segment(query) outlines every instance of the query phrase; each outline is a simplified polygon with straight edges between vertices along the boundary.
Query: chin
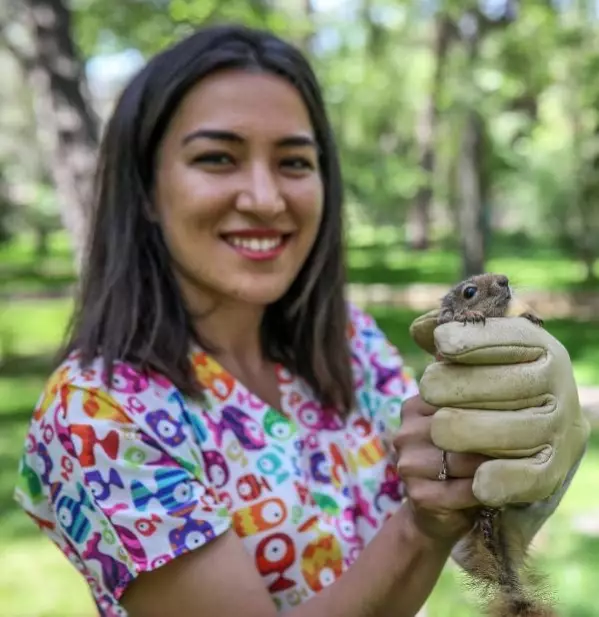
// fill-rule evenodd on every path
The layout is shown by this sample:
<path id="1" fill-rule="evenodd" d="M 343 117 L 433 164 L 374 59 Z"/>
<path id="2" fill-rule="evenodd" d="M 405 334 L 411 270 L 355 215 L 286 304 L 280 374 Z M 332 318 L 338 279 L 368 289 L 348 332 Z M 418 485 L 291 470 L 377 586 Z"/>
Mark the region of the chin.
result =
<path id="1" fill-rule="evenodd" d="M 247 284 L 242 287 L 238 287 L 233 293 L 226 294 L 239 301 L 256 306 L 266 306 L 275 303 L 283 297 L 291 285 L 292 280 L 284 283 L 256 284 L 254 280 L 251 284 Z"/>

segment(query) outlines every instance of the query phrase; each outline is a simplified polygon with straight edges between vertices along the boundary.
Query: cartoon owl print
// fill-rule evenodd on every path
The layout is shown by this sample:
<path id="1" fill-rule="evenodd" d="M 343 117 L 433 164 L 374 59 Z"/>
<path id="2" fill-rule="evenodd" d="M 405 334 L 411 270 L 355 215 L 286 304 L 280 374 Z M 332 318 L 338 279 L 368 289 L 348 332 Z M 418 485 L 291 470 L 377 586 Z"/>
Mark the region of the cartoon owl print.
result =
<path id="1" fill-rule="evenodd" d="M 386 426 L 397 425 L 402 400 L 414 393 L 414 384 L 404 376 L 400 360 L 370 317 L 352 307 L 349 334 L 358 406 L 346 416 L 320 405 L 305 382 L 279 365 L 276 372 L 281 396 L 280 410 L 261 401 L 203 352 L 192 351 L 192 364 L 205 387 L 206 401 L 201 403 L 184 398 L 164 377 L 140 374 L 130 367 L 119 365 L 112 390 L 105 389 L 105 372 L 100 364 L 84 375 L 73 361 L 60 369 L 41 398 L 37 420 L 32 423 L 17 493 L 23 508 L 39 521 L 66 555 L 75 556 L 103 615 L 115 615 L 121 610 L 118 599 L 128 582 L 144 569 L 159 567 L 180 555 L 198 549 L 228 529 L 232 529 L 245 546 L 279 610 L 287 610 L 303 602 L 340 578 L 400 503 L 399 481 L 383 450 L 381 438 Z M 76 491 L 65 491 L 63 473 L 80 479 Z M 74 386 L 76 392 L 61 402 L 57 396 L 66 383 Z M 60 413 L 50 433 L 41 423 L 54 413 Z"/>

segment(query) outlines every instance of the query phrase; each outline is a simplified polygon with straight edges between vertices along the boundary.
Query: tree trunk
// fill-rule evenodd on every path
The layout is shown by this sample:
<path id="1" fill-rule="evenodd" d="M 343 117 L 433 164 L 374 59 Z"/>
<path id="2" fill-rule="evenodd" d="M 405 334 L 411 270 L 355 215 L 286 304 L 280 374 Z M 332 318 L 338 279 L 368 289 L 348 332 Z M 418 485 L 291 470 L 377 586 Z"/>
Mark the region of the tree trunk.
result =
<path id="1" fill-rule="evenodd" d="M 481 176 L 479 166 L 479 156 L 481 140 L 481 126 L 482 120 L 474 110 L 468 110 L 463 133 L 458 170 L 459 216 L 459 226 L 461 237 L 462 263 L 462 272 L 463 278 L 484 272 L 485 264 L 485 223 L 483 198 L 481 188 Z"/>
<path id="2" fill-rule="evenodd" d="M 38 127 L 41 132 L 42 143 L 48 148 L 49 166 L 61 205 L 61 219 L 70 235 L 76 263 L 79 268 L 86 238 L 86 224 L 91 211 L 91 192 L 98 140 L 98 122 L 90 102 L 83 66 L 72 37 L 72 24 L 70 11 L 63 0 L 23 0 L 27 21 L 33 44 L 32 52 L 25 62 L 21 61 L 34 95 Z"/>
<path id="3" fill-rule="evenodd" d="M 435 18 L 433 34 L 433 50 L 435 66 L 432 85 L 418 122 L 417 133 L 417 140 L 420 157 L 420 166 L 426 176 L 425 182 L 419 189 L 408 214 L 407 233 L 407 244 L 411 250 L 426 250 L 430 244 L 430 215 L 434 193 L 432 185 L 432 177 L 435 167 L 435 151 L 437 127 L 439 111 L 439 99 L 442 90 L 447 56 L 451 40 L 453 25 L 449 17 L 439 13 Z"/>
<path id="4" fill-rule="evenodd" d="M 595 275 L 594 268 L 596 258 L 593 252 L 586 252 L 583 254 L 583 258 L 585 269 L 585 283 L 589 284 L 597 282 L 597 276 Z"/>
<path id="5" fill-rule="evenodd" d="M 484 272 L 486 251 L 485 232 L 486 227 L 483 188 L 484 127 L 483 120 L 475 108 L 475 97 L 470 95 L 466 104 L 464 123 L 459 155 L 458 174 L 459 227 L 461 236 L 462 262 L 462 274 L 463 278 Z M 477 13 L 473 12 L 468 16 L 472 18 L 466 22 L 462 31 L 462 38 L 468 61 L 464 84 L 471 89 L 473 94 L 476 87 L 474 83 L 474 68 L 479 54 L 480 28 Z"/>

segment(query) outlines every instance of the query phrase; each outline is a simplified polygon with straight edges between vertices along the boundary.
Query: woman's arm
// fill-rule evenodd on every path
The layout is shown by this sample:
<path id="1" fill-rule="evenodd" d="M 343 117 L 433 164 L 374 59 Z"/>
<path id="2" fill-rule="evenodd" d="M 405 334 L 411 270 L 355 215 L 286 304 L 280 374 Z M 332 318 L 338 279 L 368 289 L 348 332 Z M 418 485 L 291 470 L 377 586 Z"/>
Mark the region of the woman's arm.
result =
<path id="1" fill-rule="evenodd" d="M 408 499 L 388 520 L 352 566 L 340 579 L 288 614 L 295 617 L 414 617 L 429 596 L 454 545 L 472 526 L 472 514 L 478 503 L 472 493 L 472 477 L 481 460 L 480 455 L 448 455 L 453 477 L 442 483 L 436 479 L 439 465 L 439 451 L 430 443 L 430 425 L 435 408 L 415 397 L 405 402 L 402 413 L 402 429 L 393 442 L 399 451 L 398 466 L 405 483 Z M 166 615 L 181 617 L 232 617 L 240 613 L 248 617 L 270 617 L 277 612 L 251 559 L 234 533 L 229 531 L 202 548 L 176 559 L 152 572 L 141 574 L 130 585 L 121 600 L 131 617 L 162 617 Z"/>
<path id="2" fill-rule="evenodd" d="M 349 570 L 337 581 L 303 604 L 289 612 L 290 617 L 368 617 L 392 615 L 396 617 L 413 617 L 423 605 L 434 586 L 453 546 L 453 542 L 429 539 L 413 523 L 411 510 L 406 503 L 391 517 Z M 229 531 L 202 548 L 182 556 L 151 572 L 140 574 L 125 593 L 121 600 L 130 617 L 165 617 L 170 614 L 179 617 L 233 617 L 242 613 L 245 617 L 267 617 L 276 615 L 276 609 L 252 560 L 233 531 Z"/>

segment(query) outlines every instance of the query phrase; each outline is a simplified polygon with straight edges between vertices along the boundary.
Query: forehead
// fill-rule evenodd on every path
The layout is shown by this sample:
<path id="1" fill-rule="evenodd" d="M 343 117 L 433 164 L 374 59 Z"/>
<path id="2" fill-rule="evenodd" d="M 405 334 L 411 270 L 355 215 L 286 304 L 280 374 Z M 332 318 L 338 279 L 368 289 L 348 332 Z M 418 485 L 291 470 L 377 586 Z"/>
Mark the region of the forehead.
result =
<path id="1" fill-rule="evenodd" d="M 469 285 L 481 285 L 490 283 L 498 277 L 495 275 L 486 273 L 484 274 L 476 275 L 464 281 L 463 286 Z"/>
<path id="2" fill-rule="evenodd" d="M 217 72 L 203 79 L 187 93 L 172 118 L 169 132 L 179 135 L 200 128 L 217 128 L 238 132 L 246 137 L 278 138 L 282 135 L 296 134 L 300 133 L 313 137 L 313 132 L 308 110 L 296 88 L 283 78 L 269 73 L 244 71 L 235 69 Z"/>

